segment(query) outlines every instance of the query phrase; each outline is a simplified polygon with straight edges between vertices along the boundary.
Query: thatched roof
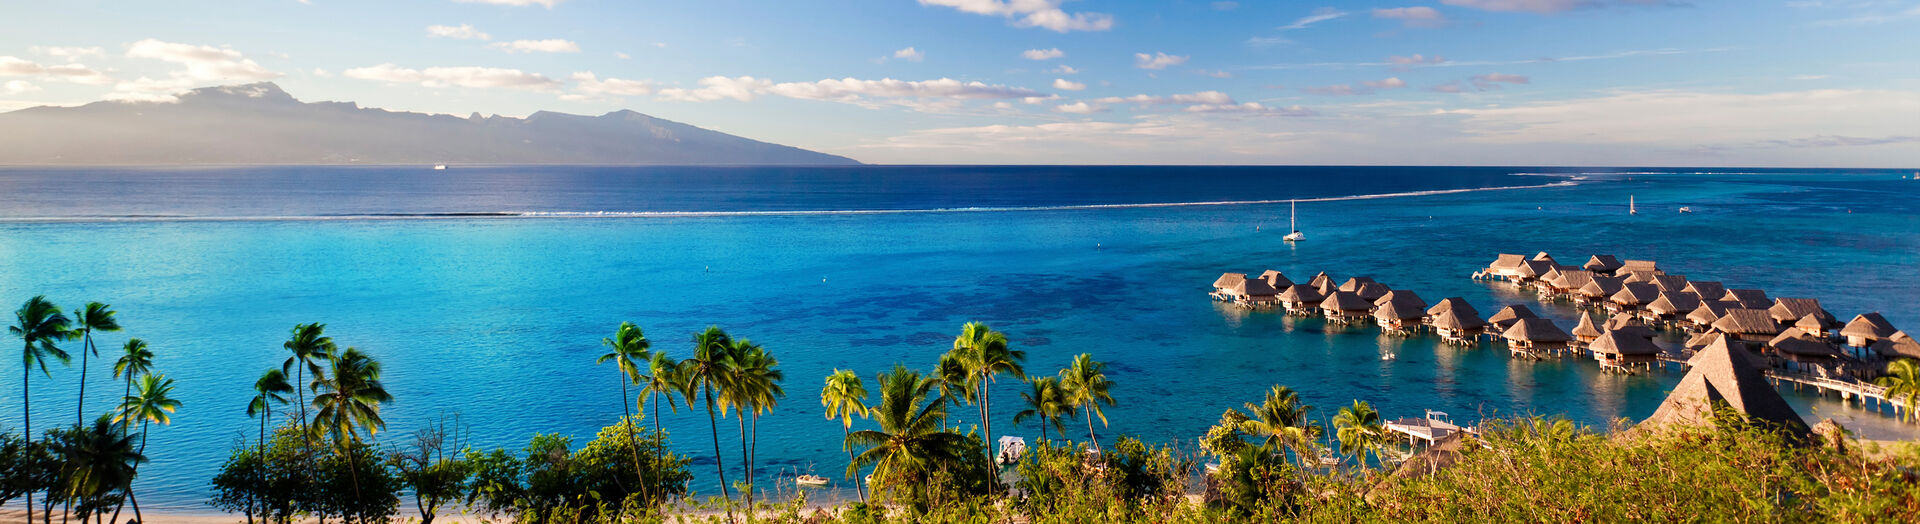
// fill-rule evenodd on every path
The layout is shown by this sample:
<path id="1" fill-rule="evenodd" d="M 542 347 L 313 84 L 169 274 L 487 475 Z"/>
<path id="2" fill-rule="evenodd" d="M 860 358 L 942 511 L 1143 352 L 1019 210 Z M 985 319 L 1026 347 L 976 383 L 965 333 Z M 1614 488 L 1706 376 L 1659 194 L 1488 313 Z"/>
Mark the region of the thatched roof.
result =
<path id="1" fill-rule="evenodd" d="M 1739 302 L 1743 307 L 1751 309 L 1766 309 L 1772 306 L 1773 301 L 1769 299 L 1763 290 L 1753 289 L 1729 289 L 1721 299 Z"/>
<path id="2" fill-rule="evenodd" d="M 1692 335 L 1683 345 L 1685 348 L 1698 350 L 1706 347 L 1721 339 L 1725 335 L 1716 331 L 1706 331 Z"/>
<path id="3" fill-rule="evenodd" d="M 1622 265 L 1618 258 L 1612 255 L 1607 255 L 1595 254 L 1582 267 L 1588 271 L 1605 272 L 1610 272 L 1619 269 Z"/>
<path id="4" fill-rule="evenodd" d="M 1733 348 L 1725 337 L 1699 351 L 1690 361 L 1691 368 L 1652 416 L 1636 426 L 1635 431 L 1653 431 L 1673 426 L 1689 426 L 1709 424 L 1715 414 L 1715 409 L 1722 406 L 1752 419 L 1780 425 L 1793 434 L 1803 436 L 1808 434 L 1808 427 L 1765 378 L 1760 369 L 1743 350 Z"/>
<path id="5" fill-rule="evenodd" d="M 1404 300 L 1398 301 L 1385 301 L 1372 312 L 1374 318 L 1388 320 L 1412 320 L 1425 317 L 1424 307 L 1411 307 L 1415 305 Z"/>
<path id="6" fill-rule="evenodd" d="M 1428 304 L 1414 292 L 1410 290 L 1391 290 L 1383 296 L 1373 301 L 1376 306 L 1384 305 L 1389 302 L 1398 302 L 1402 308 L 1406 308 L 1411 307 L 1415 309 L 1424 310 L 1428 307 Z"/>
<path id="7" fill-rule="evenodd" d="M 1432 325 L 1436 328 L 1458 331 L 1467 331 L 1487 327 L 1487 322 L 1481 318 L 1468 307 L 1457 306 L 1433 315 Z"/>
<path id="8" fill-rule="evenodd" d="M 1589 297 L 1609 297 L 1621 291 L 1624 285 L 1624 279 L 1617 277 L 1596 276 L 1588 283 L 1577 289 L 1577 292 Z"/>
<path id="9" fill-rule="evenodd" d="M 1689 282 L 1684 275 L 1664 274 L 1659 275 L 1655 275 L 1653 283 L 1663 292 L 1678 292 L 1684 290 Z"/>
<path id="10" fill-rule="evenodd" d="M 1526 260 L 1525 255 L 1515 254 L 1499 254 L 1494 262 L 1490 263 L 1487 269 L 1491 270 L 1508 269 L 1508 270 L 1515 269 L 1523 265 Z"/>
<path id="11" fill-rule="evenodd" d="M 1620 355 L 1658 355 L 1662 350 L 1649 339 L 1633 333 L 1614 331 L 1609 331 L 1602 334 L 1588 346 L 1591 352 Z"/>
<path id="12" fill-rule="evenodd" d="M 1338 286 L 1333 283 L 1331 279 L 1327 279 L 1321 281 L 1313 286 L 1323 297 L 1329 296 L 1338 290 Z"/>
<path id="13" fill-rule="evenodd" d="M 1233 288 L 1246 280 L 1246 275 L 1242 273 L 1225 273 L 1213 282 L 1213 287 L 1217 290 L 1224 290 Z"/>
<path id="14" fill-rule="evenodd" d="M 1278 298 L 1280 301 L 1312 304 L 1316 304 L 1325 298 L 1323 295 L 1313 288 L 1305 285 L 1296 284 L 1286 288 L 1279 293 Z"/>
<path id="15" fill-rule="evenodd" d="M 1570 333 L 1578 337 L 1587 338 L 1592 338 L 1600 336 L 1603 332 L 1594 324 L 1590 315 L 1580 314 L 1578 324 Z"/>
<path id="16" fill-rule="evenodd" d="M 1721 282 L 1713 281 L 1689 281 L 1684 291 L 1693 293 L 1705 299 L 1717 299 L 1725 295 L 1726 289 Z"/>
<path id="17" fill-rule="evenodd" d="M 1531 258 L 1531 260 L 1538 261 L 1544 261 L 1552 263 L 1555 261 L 1551 255 L 1544 251 L 1541 251 Z"/>
<path id="18" fill-rule="evenodd" d="M 1607 318 L 1602 325 L 1603 331 L 1616 331 L 1632 329 L 1642 330 L 1646 332 L 1648 336 L 1652 336 L 1651 329 L 1645 327 L 1637 317 L 1630 315 L 1615 315 Z"/>
<path id="19" fill-rule="evenodd" d="M 1365 282 L 1360 284 L 1354 292 L 1360 297 L 1370 302 L 1375 301 L 1393 291 L 1385 285 L 1375 282 Z M 1421 305 L 1423 310 L 1425 305 Z"/>
<path id="20" fill-rule="evenodd" d="M 1539 316 L 1526 306 L 1517 304 L 1506 306 L 1497 312 L 1491 317 L 1487 319 L 1488 322 L 1504 330 L 1518 320 L 1525 319 L 1539 318 Z"/>
<path id="21" fill-rule="evenodd" d="M 1559 267 L 1551 261 L 1541 260 L 1528 260 L 1521 267 L 1516 269 L 1515 272 L 1519 276 L 1527 278 L 1539 278 Z"/>
<path id="22" fill-rule="evenodd" d="M 1372 310 L 1371 302 L 1364 299 L 1352 292 L 1346 291 L 1336 291 L 1321 302 L 1320 307 L 1324 310 L 1328 310 L 1344 312 L 1352 312 L 1357 311 L 1364 312 Z"/>
<path id="23" fill-rule="evenodd" d="M 1329 274 L 1322 270 L 1309 280 L 1308 285 L 1316 288 L 1320 288 L 1324 285 L 1331 285 L 1333 278 Z"/>
<path id="24" fill-rule="evenodd" d="M 1797 328 L 1788 328 L 1766 344 L 1780 352 L 1800 357 L 1812 357 L 1827 358 L 1836 357 L 1840 354 L 1832 345 Z"/>
<path id="25" fill-rule="evenodd" d="M 1842 329 L 1841 334 L 1848 337 L 1856 337 L 1871 340 L 1876 340 L 1891 337 L 1897 330 L 1878 311 L 1858 315 Z"/>
<path id="26" fill-rule="evenodd" d="M 1344 291 L 1357 291 L 1363 284 L 1370 283 L 1378 283 L 1370 277 L 1360 276 L 1350 278 L 1339 286 L 1339 290 Z"/>
<path id="27" fill-rule="evenodd" d="M 1620 270 L 1631 272 L 1636 271 L 1655 272 L 1659 271 L 1655 261 L 1645 260 L 1633 260 L 1629 259 L 1622 262 Z"/>
<path id="28" fill-rule="evenodd" d="M 1824 330 L 1832 326 L 1834 323 L 1821 318 L 1819 314 L 1809 314 L 1794 322 L 1793 327 L 1799 328 L 1804 331 L 1813 332 Z"/>
<path id="29" fill-rule="evenodd" d="M 1461 297 L 1449 297 L 1440 301 L 1428 309 L 1427 313 L 1430 315 L 1437 315 L 1443 312 L 1456 309 L 1462 309 L 1471 316 L 1479 317 L 1479 313 Z"/>
<path id="30" fill-rule="evenodd" d="M 1712 323 L 1711 327 L 1716 330 L 1731 334 L 1764 335 L 1774 335 L 1781 332 L 1781 328 L 1764 310 L 1754 309 L 1735 308 L 1728 310 L 1717 320 Z"/>
<path id="31" fill-rule="evenodd" d="M 1624 283 L 1622 290 L 1609 297 L 1609 301 L 1619 304 L 1631 306 L 1636 306 L 1648 304 L 1659 297 L 1659 289 L 1653 284 L 1638 282 Z"/>
<path id="32" fill-rule="evenodd" d="M 1639 282 L 1642 283 L 1650 283 L 1654 282 L 1655 278 L 1659 273 L 1651 271 L 1630 271 L 1622 270 L 1616 274 L 1622 276 L 1624 282 L 1631 283 Z"/>
<path id="33" fill-rule="evenodd" d="M 1292 281 L 1279 271 L 1270 269 L 1265 271 L 1260 275 L 1260 279 L 1266 281 L 1268 285 L 1276 289 L 1284 289 L 1294 284 Z"/>
<path id="34" fill-rule="evenodd" d="M 1692 293 L 1682 292 L 1662 292 L 1659 297 L 1647 305 L 1646 309 L 1655 313 L 1663 315 L 1681 315 L 1699 308 L 1701 304 L 1700 298 Z"/>
<path id="35" fill-rule="evenodd" d="M 1535 342 L 1568 342 L 1573 340 L 1573 336 L 1557 326 L 1550 319 L 1536 318 L 1524 318 L 1518 320 L 1502 332 L 1502 337 L 1512 341 Z"/>
<path id="36" fill-rule="evenodd" d="M 1709 325 L 1718 320 L 1727 310 L 1739 308 L 1740 304 L 1736 302 L 1715 300 L 1704 300 L 1701 305 L 1686 316 L 1687 320 L 1699 325 Z"/>
<path id="37" fill-rule="evenodd" d="M 1769 308 L 1769 312 L 1775 320 L 1783 323 L 1794 322 L 1810 315 L 1819 316 L 1824 315 L 1831 318 L 1831 314 L 1826 312 L 1822 307 L 1818 299 L 1808 298 L 1777 298 L 1774 304 Z"/>
<path id="38" fill-rule="evenodd" d="M 1903 331 L 1899 331 L 1887 338 L 1875 342 L 1869 347 L 1876 353 L 1888 358 L 1913 358 L 1920 359 L 1920 343 Z"/>
<path id="39" fill-rule="evenodd" d="M 1594 280 L 1595 275 L 1591 271 L 1581 270 L 1566 270 L 1559 272 L 1555 279 L 1548 283 L 1554 287 L 1565 290 L 1575 290 L 1580 289 Z"/>
<path id="40" fill-rule="evenodd" d="M 1252 297 L 1271 297 L 1277 295 L 1278 291 L 1264 281 L 1259 279 L 1248 279 L 1242 281 L 1233 288 L 1234 293 L 1241 295 Z"/>

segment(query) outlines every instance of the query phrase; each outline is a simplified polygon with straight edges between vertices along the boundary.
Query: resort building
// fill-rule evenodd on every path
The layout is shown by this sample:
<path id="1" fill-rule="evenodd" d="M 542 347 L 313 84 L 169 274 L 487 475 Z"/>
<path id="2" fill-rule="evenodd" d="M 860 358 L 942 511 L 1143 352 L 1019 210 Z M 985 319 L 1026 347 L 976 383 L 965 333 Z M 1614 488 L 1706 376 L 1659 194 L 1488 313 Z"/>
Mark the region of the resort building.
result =
<path id="1" fill-rule="evenodd" d="M 1771 307 L 1773 303 L 1763 290 L 1753 289 L 1729 289 L 1720 300 L 1739 302 L 1743 308 L 1764 310 Z"/>
<path id="2" fill-rule="evenodd" d="M 1616 274 L 1630 273 L 1633 272 L 1660 273 L 1656 261 L 1640 260 L 1624 260 L 1620 268 L 1616 270 Z"/>
<path id="3" fill-rule="evenodd" d="M 1662 292 L 1658 298 L 1646 305 L 1641 317 L 1651 322 L 1674 322 L 1684 319 L 1687 314 L 1701 307 L 1701 302 L 1699 296 L 1683 291 L 1674 291 L 1670 292 Z"/>
<path id="4" fill-rule="evenodd" d="M 1664 274 L 1657 274 L 1653 276 L 1653 283 L 1658 287 L 1661 292 L 1679 292 L 1684 290 L 1689 283 L 1684 275 Z"/>
<path id="5" fill-rule="evenodd" d="M 1729 310 L 1742 307 L 1736 302 L 1716 300 L 1702 301 L 1702 305 L 1686 315 L 1684 325 L 1695 330 L 1709 330 L 1711 325 Z"/>
<path id="6" fill-rule="evenodd" d="M 1260 279 L 1264 281 L 1271 287 L 1276 290 L 1285 289 L 1295 284 L 1278 270 L 1266 270 L 1260 275 Z"/>
<path id="7" fill-rule="evenodd" d="M 1597 254 L 1590 257 L 1588 261 L 1581 267 L 1588 271 L 1597 274 L 1611 276 L 1616 271 L 1622 267 L 1622 263 L 1614 255 L 1605 255 Z"/>
<path id="8" fill-rule="evenodd" d="M 1470 345 L 1484 332 L 1487 324 L 1473 309 L 1462 302 L 1431 316 L 1430 323 L 1436 334 L 1449 344 Z M 1443 300 L 1442 305 L 1447 303 Z"/>
<path id="9" fill-rule="evenodd" d="M 1350 291 L 1336 291 L 1322 301 L 1320 308 L 1327 321 L 1337 324 L 1347 324 L 1364 321 L 1369 318 L 1373 307 L 1371 302 Z"/>
<path id="10" fill-rule="evenodd" d="M 1624 283 L 1621 291 L 1609 297 L 1606 306 L 1607 311 L 1614 314 L 1630 314 L 1638 311 L 1659 297 L 1659 289 L 1651 283 L 1635 282 Z"/>
<path id="11" fill-rule="evenodd" d="M 1810 314 L 1794 322 L 1792 326 L 1815 336 L 1825 339 L 1832 338 L 1836 327 L 1841 325 L 1829 315 L 1824 318 L 1817 314 Z"/>
<path id="12" fill-rule="evenodd" d="M 1518 320 L 1500 334 L 1506 340 L 1512 353 L 1535 354 L 1566 349 L 1573 337 L 1548 319 L 1538 318 L 1524 318 Z"/>
<path id="13" fill-rule="evenodd" d="M 1334 278 L 1324 271 L 1321 271 L 1311 278 L 1307 284 L 1311 287 L 1318 289 L 1328 286 L 1333 286 Z"/>
<path id="14" fill-rule="evenodd" d="M 1725 295 L 1726 290 L 1721 282 L 1713 281 L 1689 281 L 1687 287 L 1682 290 L 1694 294 L 1705 300 L 1715 300 Z"/>
<path id="15" fill-rule="evenodd" d="M 1662 350 L 1649 339 L 1629 332 L 1609 331 L 1600 335 L 1588 346 L 1594 357 L 1604 369 L 1624 369 L 1639 365 L 1650 366 L 1658 362 L 1658 357 Z"/>
<path id="16" fill-rule="evenodd" d="M 1728 310 L 1717 320 L 1710 325 L 1712 329 L 1723 333 L 1737 340 L 1760 343 L 1768 342 L 1781 332 L 1781 328 L 1764 310 L 1754 309 L 1735 308 Z"/>
<path id="17" fill-rule="evenodd" d="M 1526 319 L 1536 319 L 1540 317 L 1524 305 L 1508 305 L 1497 312 L 1491 317 L 1486 320 L 1497 331 L 1503 332 L 1519 320 Z"/>
<path id="18" fill-rule="evenodd" d="M 1575 338 L 1574 347 L 1586 347 L 1599 337 L 1604 333 L 1599 327 L 1594 324 L 1591 316 L 1583 313 L 1579 316 L 1579 320 L 1576 326 L 1570 332 Z"/>
<path id="19" fill-rule="evenodd" d="M 1750 419 L 1778 425 L 1794 435 L 1805 437 L 1811 433 L 1798 414 L 1787 404 L 1746 351 L 1733 347 L 1723 338 L 1704 348 L 1689 360 L 1690 369 L 1652 416 L 1634 427 L 1633 432 L 1661 431 L 1669 427 L 1712 425 L 1717 409 L 1724 407 Z"/>
<path id="20" fill-rule="evenodd" d="M 1481 272 L 1483 276 L 1502 279 L 1515 280 L 1519 279 L 1519 269 L 1524 266 L 1527 260 L 1524 255 L 1516 254 L 1499 254 L 1494 262 L 1490 264 Z"/>
<path id="21" fill-rule="evenodd" d="M 1797 328 L 1789 328 L 1767 342 L 1766 347 L 1773 351 L 1777 357 L 1802 369 L 1809 364 L 1821 367 L 1831 366 L 1841 353 L 1824 339 L 1815 337 Z"/>
<path id="22" fill-rule="evenodd" d="M 1878 341 L 1890 338 L 1897 330 L 1878 311 L 1858 315 L 1843 327 L 1840 334 L 1846 338 L 1847 345 L 1855 347 L 1867 347 Z"/>
<path id="23" fill-rule="evenodd" d="M 1704 331 L 1691 336 L 1683 345 L 1686 350 L 1693 351 L 1698 351 L 1722 339 L 1724 335 L 1717 331 Z"/>
<path id="24" fill-rule="evenodd" d="M 1231 301 L 1232 290 L 1236 288 L 1247 279 L 1245 273 L 1225 273 L 1213 283 L 1214 290 L 1212 295 L 1216 300 L 1227 301 Z"/>
<path id="25" fill-rule="evenodd" d="M 1324 300 L 1325 296 L 1312 287 L 1305 285 L 1295 285 L 1285 288 L 1277 297 L 1277 301 L 1289 314 L 1299 316 L 1310 316 L 1317 312 L 1320 303 Z"/>
<path id="26" fill-rule="evenodd" d="M 1422 325 L 1427 316 L 1425 312 L 1427 305 L 1418 297 L 1406 291 L 1396 290 L 1399 295 L 1383 298 L 1372 312 L 1373 317 L 1378 325 L 1384 330 L 1395 333 L 1410 333 Z"/>
<path id="27" fill-rule="evenodd" d="M 1920 343 L 1903 331 L 1899 331 L 1885 339 L 1872 343 L 1871 350 L 1880 357 L 1887 360 L 1902 358 L 1920 359 Z"/>
<path id="28" fill-rule="evenodd" d="M 1808 298 L 1777 298 L 1768 310 L 1775 321 L 1784 324 L 1792 324 L 1808 316 L 1821 317 L 1826 323 L 1837 324 L 1832 314 L 1823 309 L 1818 299 Z"/>
<path id="29" fill-rule="evenodd" d="M 1607 276 L 1594 276 L 1590 282 L 1577 289 L 1572 293 L 1571 297 L 1576 304 L 1583 305 L 1604 303 L 1606 299 L 1619 292 L 1624 288 L 1624 282 L 1622 278 Z"/>

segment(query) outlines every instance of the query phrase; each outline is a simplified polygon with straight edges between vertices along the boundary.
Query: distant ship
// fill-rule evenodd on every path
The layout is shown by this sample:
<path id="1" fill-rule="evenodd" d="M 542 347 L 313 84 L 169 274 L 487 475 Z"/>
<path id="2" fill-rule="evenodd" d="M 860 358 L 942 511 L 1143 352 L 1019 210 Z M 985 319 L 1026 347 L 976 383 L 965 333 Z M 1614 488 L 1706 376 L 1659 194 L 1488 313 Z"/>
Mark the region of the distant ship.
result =
<path id="1" fill-rule="evenodd" d="M 1637 215 L 1637 208 L 1634 202 L 1634 196 L 1630 195 L 1630 215 Z"/>
<path id="2" fill-rule="evenodd" d="M 1691 207 L 1683 206 L 1678 209 L 1678 212 L 1684 214 L 1692 213 L 1693 211 Z"/>
<path id="3" fill-rule="evenodd" d="M 444 164 L 435 164 L 432 169 L 437 171 L 442 170 L 446 170 L 447 166 Z"/>
<path id="4" fill-rule="evenodd" d="M 1290 200 L 1290 228 L 1292 232 L 1283 237 L 1283 241 L 1292 242 L 1302 241 L 1306 238 L 1303 233 L 1298 230 L 1297 226 L 1296 211 L 1297 205 L 1295 201 Z"/>

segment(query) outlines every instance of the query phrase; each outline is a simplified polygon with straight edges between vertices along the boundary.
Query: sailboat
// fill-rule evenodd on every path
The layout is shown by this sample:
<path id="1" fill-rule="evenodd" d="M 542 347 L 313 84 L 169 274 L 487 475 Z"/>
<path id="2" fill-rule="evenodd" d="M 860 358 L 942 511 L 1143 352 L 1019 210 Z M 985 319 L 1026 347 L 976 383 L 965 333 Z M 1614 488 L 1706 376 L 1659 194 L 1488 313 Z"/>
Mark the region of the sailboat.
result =
<path id="1" fill-rule="evenodd" d="M 1290 199 L 1290 225 L 1291 233 L 1283 237 L 1283 241 L 1294 242 L 1305 240 L 1305 235 L 1297 229 L 1297 203 Z"/>
<path id="2" fill-rule="evenodd" d="M 1630 215 L 1637 215 L 1637 208 L 1634 202 L 1634 197 L 1630 194 Z"/>

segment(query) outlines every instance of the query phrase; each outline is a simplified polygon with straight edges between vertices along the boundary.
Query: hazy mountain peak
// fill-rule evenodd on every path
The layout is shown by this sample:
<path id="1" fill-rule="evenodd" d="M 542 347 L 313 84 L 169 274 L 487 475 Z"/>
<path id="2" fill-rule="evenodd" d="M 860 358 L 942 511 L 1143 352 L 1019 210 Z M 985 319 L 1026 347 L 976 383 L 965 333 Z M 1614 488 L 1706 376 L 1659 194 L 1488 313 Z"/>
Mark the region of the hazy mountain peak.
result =
<path id="1" fill-rule="evenodd" d="M 360 107 L 352 102 L 300 102 L 275 83 L 260 83 L 199 88 L 177 95 L 179 103 L 90 104 L 82 107 L 38 107 L 0 114 L 0 164 L 220 164 L 469 163 L 540 164 L 858 164 L 851 159 L 748 139 L 621 109 L 595 117 L 539 110 L 526 118 L 436 115 Z"/>

